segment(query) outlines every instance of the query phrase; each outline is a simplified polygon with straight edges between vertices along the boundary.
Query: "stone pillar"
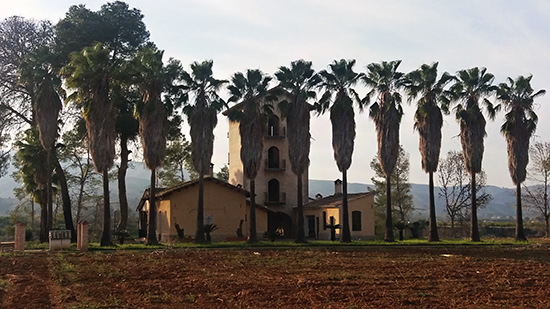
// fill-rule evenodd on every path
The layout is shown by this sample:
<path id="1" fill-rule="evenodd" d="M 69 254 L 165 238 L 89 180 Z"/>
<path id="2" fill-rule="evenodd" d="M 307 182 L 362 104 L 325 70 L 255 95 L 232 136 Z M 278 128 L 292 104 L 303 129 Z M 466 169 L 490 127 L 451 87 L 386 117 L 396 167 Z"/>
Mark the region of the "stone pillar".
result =
<path id="1" fill-rule="evenodd" d="M 79 221 L 77 225 L 77 249 L 81 251 L 87 251 L 88 247 L 88 225 L 89 225 L 87 221 Z"/>
<path id="2" fill-rule="evenodd" d="M 25 226 L 22 222 L 17 222 L 15 225 L 15 236 L 14 247 L 14 251 L 23 251 L 25 246 Z"/>

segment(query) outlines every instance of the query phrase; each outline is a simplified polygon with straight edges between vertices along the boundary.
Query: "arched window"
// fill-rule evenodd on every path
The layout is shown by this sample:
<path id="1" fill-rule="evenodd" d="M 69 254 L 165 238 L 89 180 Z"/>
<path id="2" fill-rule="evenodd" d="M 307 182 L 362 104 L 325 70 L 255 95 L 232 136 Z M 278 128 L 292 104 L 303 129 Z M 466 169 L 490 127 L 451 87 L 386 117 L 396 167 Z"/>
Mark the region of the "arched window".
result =
<path id="1" fill-rule="evenodd" d="M 273 202 L 278 202 L 280 199 L 279 193 L 280 187 L 279 181 L 276 179 L 271 179 L 268 183 L 268 201 Z"/>
<path id="2" fill-rule="evenodd" d="M 268 136 L 278 136 L 280 135 L 279 128 L 279 119 L 277 116 L 273 115 L 271 115 L 268 120 Z"/>
<path id="3" fill-rule="evenodd" d="M 280 163 L 279 156 L 279 150 L 278 148 L 273 146 L 268 149 L 268 168 L 277 168 L 277 170 L 280 166 L 279 161 Z"/>
<path id="4" fill-rule="evenodd" d="M 361 220 L 361 212 L 359 211 L 353 211 L 352 214 L 352 231 L 361 231 L 362 227 Z"/>

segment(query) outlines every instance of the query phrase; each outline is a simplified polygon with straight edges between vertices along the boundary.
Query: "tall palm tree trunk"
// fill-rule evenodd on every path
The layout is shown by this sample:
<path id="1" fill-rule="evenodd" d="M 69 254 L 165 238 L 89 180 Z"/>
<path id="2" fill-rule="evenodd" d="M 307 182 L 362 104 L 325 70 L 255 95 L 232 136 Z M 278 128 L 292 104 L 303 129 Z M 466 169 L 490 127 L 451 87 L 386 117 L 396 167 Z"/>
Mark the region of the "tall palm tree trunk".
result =
<path id="1" fill-rule="evenodd" d="M 430 232 L 429 237 L 429 241 L 432 242 L 439 241 L 436 218 L 435 200 L 434 195 L 434 188 L 433 173 L 431 170 L 429 173 L 429 216 L 430 214 L 429 220 Z"/>
<path id="2" fill-rule="evenodd" d="M 204 226 L 204 176 L 202 171 L 199 171 L 199 191 L 198 196 L 197 219 L 197 225 L 195 237 L 195 243 L 205 243 Z"/>
<path id="3" fill-rule="evenodd" d="M 157 231 L 156 230 L 157 213 L 155 197 L 156 192 L 155 191 L 156 174 L 156 170 L 152 169 L 151 172 L 150 182 L 149 201 L 149 212 L 148 225 L 147 240 L 146 245 L 158 245 Z"/>
<path id="4" fill-rule="evenodd" d="M 343 195 L 342 210 L 343 215 L 342 222 L 342 231 L 341 242 L 346 243 L 352 242 L 351 241 L 351 236 L 350 232 L 348 208 L 347 189 L 347 170 L 344 170 L 342 173 L 343 180 L 342 185 L 343 183 L 342 190 Z"/>
<path id="5" fill-rule="evenodd" d="M 255 188 L 255 179 L 250 179 L 250 216 L 249 233 L 248 242 L 250 243 L 254 243 L 258 241 L 257 235 L 256 224 L 256 215 Z"/>
<path id="6" fill-rule="evenodd" d="M 53 156 L 55 167 L 56 173 L 58 177 L 59 183 L 61 189 L 62 203 L 65 226 L 66 229 L 71 231 L 71 242 L 77 242 L 77 237 L 72 215 L 72 211 L 67 180 L 64 172 L 56 156 Z"/>
<path id="7" fill-rule="evenodd" d="M 47 183 L 46 187 L 47 197 L 47 230 L 48 232 L 53 229 L 53 208 L 52 185 L 52 179 L 51 174 L 52 176 L 51 165 L 51 149 L 47 151 L 47 160 L 46 164 L 47 176 Z"/>
<path id="8" fill-rule="evenodd" d="M 549 222 L 548 205 L 548 179 L 549 178 L 545 177 L 544 184 L 544 191 L 543 200 L 545 209 L 544 213 L 545 225 L 545 236 L 548 237 L 550 236 L 550 226 Z"/>
<path id="9" fill-rule="evenodd" d="M 476 186 L 476 176 L 475 178 L 476 173 L 472 171 L 471 176 L 471 230 L 470 235 L 471 241 L 475 242 L 479 242 L 480 240 L 479 230 L 478 226 L 477 209 Z"/>
<path id="10" fill-rule="evenodd" d="M 306 243 L 304 225 L 305 224 L 304 220 L 303 205 L 303 201 L 302 197 L 303 193 L 302 175 L 298 175 L 297 178 L 297 234 L 296 243 Z"/>
<path id="11" fill-rule="evenodd" d="M 521 191 L 521 183 L 518 181 L 516 185 L 516 223 L 515 240 L 518 241 L 527 241 L 524 231 L 522 213 Z"/>
<path id="12" fill-rule="evenodd" d="M 106 167 L 103 172 L 103 185 L 104 203 L 103 226 L 103 230 L 101 239 L 100 244 L 102 246 L 112 246 L 111 231 L 111 219 L 110 208 L 109 183 L 108 170 Z"/>
<path id="13" fill-rule="evenodd" d="M 128 144 L 128 137 L 121 134 L 121 142 L 120 140 L 121 152 L 120 156 L 121 158 L 120 167 L 118 171 L 118 189 L 119 193 L 120 213 L 120 220 L 117 228 L 120 232 L 120 230 L 125 230 L 127 226 L 128 214 L 128 203 L 126 189 L 126 184 L 125 180 L 128 167 L 128 160 L 129 152 L 127 142 Z"/>
<path id="14" fill-rule="evenodd" d="M 395 242 L 395 240 L 393 230 L 392 214 L 391 193 L 391 175 L 387 174 L 389 175 L 386 175 L 386 218 L 385 225 L 386 229 L 385 234 L 385 241 L 388 242 Z"/>
<path id="15" fill-rule="evenodd" d="M 40 242 L 48 242 L 47 217 L 48 219 L 47 210 L 47 197 L 45 192 L 40 190 L 39 194 L 40 194 L 39 200 L 40 199 L 41 214 L 40 215 Z"/>

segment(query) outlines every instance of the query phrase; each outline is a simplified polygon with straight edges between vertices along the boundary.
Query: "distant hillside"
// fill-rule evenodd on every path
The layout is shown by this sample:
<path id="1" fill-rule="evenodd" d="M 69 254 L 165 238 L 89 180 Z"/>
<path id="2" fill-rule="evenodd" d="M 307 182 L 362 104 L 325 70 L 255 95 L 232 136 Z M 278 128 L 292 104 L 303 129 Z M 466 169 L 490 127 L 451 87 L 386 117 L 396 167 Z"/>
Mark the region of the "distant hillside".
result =
<path id="1" fill-rule="evenodd" d="M 502 219 L 515 216 L 515 198 L 513 189 L 493 186 L 487 186 L 486 189 L 493 197 L 492 201 L 483 209 L 479 210 L 479 215 L 480 219 Z M 128 171 L 126 180 L 129 205 L 131 209 L 135 209 L 145 189 L 149 186 L 150 176 L 150 172 L 145 166 L 143 162 L 132 162 L 132 166 Z M 7 175 L 0 178 L 0 216 L 4 215 L 12 209 L 18 203 L 13 194 L 13 189 L 19 186 L 10 175 L 14 172 L 14 167 L 10 167 Z M 412 184 L 412 188 L 413 198 L 416 209 L 414 216 L 421 218 L 427 218 L 428 214 L 428 186 L 421 184 Z M 331 195 L 334 193 L 334 182 L 330 180 L 309 180 L 309 196 L 314 197 L 318 192 L 324 196 Z M 348 183 L 348 193 L 366 192 L 369 187 L 373 188 L 373 185 L 360 183 Z M 445 217 L 444 201 L 438 197 L 439 189 L 435 188 L 436 200 L 436 209 L 438 217 Z M 113 206 L 117 208 L 118 196 L 118 188 L 115 180 L 110 183 L 111 198 L 113 202 Z M 537 215 L 524 210 L 524 216 L 528 217 L 532 217 Z"/>
<path id="2" fill-rule="evenodd" d="M 515 217 L 515 189 L 504 188 L 493 186 L 486 186 L 486 192 L 492 195 L 492 201 L 484 208 L 479 210 L 478 214 L 480 219 L 505 219 L 511 216 Z M 428 212 L 429 201 L 428 192 L 428 185 L 420 184 L 411 184 L 411 191 L 413 195 L 413 200 L 416 210 L 413 217 L 428 218 Z M 319 193 L 325 196 L 334 194 L 334 182 L 327 180 L 309 180 L 309 193 L 311 198 Z M 439 188 L 435 187 L 436 207 L 436 212 L 438 217 L 446 217 L 444 200 L 438 196 Z M 374 188 L 372 184 L 350 183 L 348 186 L 348 193 L 366 192 L 368 187 Z M 524 209 L 524 216 L 532 217 L 537 215 Z"/>

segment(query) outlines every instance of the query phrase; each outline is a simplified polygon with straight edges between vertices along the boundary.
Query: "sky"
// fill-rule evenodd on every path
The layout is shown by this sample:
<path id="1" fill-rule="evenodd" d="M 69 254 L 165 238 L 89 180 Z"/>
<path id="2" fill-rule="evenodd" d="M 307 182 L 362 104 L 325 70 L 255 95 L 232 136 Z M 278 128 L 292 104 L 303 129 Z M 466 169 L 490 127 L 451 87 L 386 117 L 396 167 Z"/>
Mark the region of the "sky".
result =
<path id="1" fill-rule="evenodd" d="M 281 66 L 289 66 L 291 61 L 302 59 L 312 61 L 316 70 L 326 69 L 336 59 L 356 59 L 355 72 L 365 72 L 369 63 L 401 59 L 400 71 L 406 73 L 416 69 L 425 63 L 439 62 L 439 71 L 453 73 L 476 66 L 483 67 L 495 75 L 495 84 L 520 75 L 533 75 L 532 85 L 535 90 L 543 89 L 550 90 L 550 1 L 532 1 L 488 0 L 440 1 L 403 0 L 395 1 L 356 0 L 340 1 L 316 0 L 283 0 L 273 1 L 239 0 L 226 1 L 210 0 L 127 0 L 130 7 L 140 9 L 152 41 L 169 56 L 180 60 L 187 69 L 192 62 L 210 59 L 214 61 L 214 77 L 228 80 L 233 73 L 257 68 L 271 75 Z M 312 117 L 311 128 L 312 140 L 309 171 L 310 179 L 334 180 L 342 177 L 333 159 L 331 141 L 332 133 L 328 114 Z M 29 0 L 10 1 L 1 0 L 0 20 L 15 15 L 36 19 L 47 19 L 54 23 L 63 18 L 71 4 L 85 4 L 90 10 L 98 10 L 105 1 Z M 488 121 L 483 168 L 487 175 L 487 184 L 505 187 L 514 187 L 508 172 L 506 142 L 500 130 L 505 114 L 501 112 L 493 122 Z M 369 166 L 377 151 L 375 126 L 366 113 L 356 112 L 356 138 L 352 164 L 348 174 L 348 182 L 370 183 L 374 173 Z M 407 104 L 405 99 L 400 133 L 401 143 L 410 157 L 410 182 L 424 184 L 428 183 L 428 176 L 421 168 L 420 154 L 418 150 L 418 132 L 413 131 L 414 103 Z M 534 141 L 550 142 L 550 94 L 535 100 L 539 122 Z M 227 163 L 228 143 L 227 136 L 228 122 L 221 114 L 217 128 L 213 162 L 217 169 Z M 453 114 L 444 117 L 442 149 L 442 157 L 450 150 L 460 150 L 459 129 Z M 369 90 L 359 84 L 356 89 L 362 96 Z M 188 134 L 188 127 L 184 125 L 183 131 Z"/>

